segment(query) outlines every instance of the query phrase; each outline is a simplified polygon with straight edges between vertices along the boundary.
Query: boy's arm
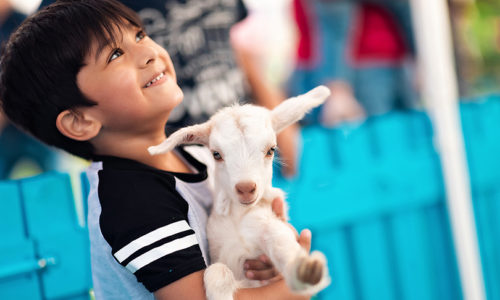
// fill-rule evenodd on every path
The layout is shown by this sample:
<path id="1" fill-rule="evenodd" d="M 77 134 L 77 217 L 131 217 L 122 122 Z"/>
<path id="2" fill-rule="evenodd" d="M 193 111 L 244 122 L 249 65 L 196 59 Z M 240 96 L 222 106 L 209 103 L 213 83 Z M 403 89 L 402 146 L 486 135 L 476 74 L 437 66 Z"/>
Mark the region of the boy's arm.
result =
<path id="1" fill-rule="evenodd" d="M 251 288 L 241 289 L 236 292 L 234 298 L 237 300 L 287 300 L 306 300 L 310 299 L 310 296 L 306 296 L 294 294 L 288 289 L 284 280 L 280 280 L 259 288 Z"/>
<path id="2" fill-rule="evenodd" d="M 203 277 L 204 271 L 198 271 L 182 278 L 160 289 L 154 293 L 156 299 L 159 300 L 179 299 L 202 300 L 206 299 L 203 284 Z M 265 300 L 269 299 L 278 300 L 306 300 L 310 297 L 293 294 L 290 291 L 283 280 L 279 280 L 263 287 L 257 288 L 247 288 L 238 290 L 233 297 L 237 300 L 249 300 L 254 299 Z"/>
<path id="3" fill-rule="evenodd" d="M 205 291 L 203 285 L 203 277 L 204 271 L 202 270 L 186 276 L 154 292 L 154 295 L 157 300 L 182 299 L 202 300 L 206 299 L 205 295 Z"/>

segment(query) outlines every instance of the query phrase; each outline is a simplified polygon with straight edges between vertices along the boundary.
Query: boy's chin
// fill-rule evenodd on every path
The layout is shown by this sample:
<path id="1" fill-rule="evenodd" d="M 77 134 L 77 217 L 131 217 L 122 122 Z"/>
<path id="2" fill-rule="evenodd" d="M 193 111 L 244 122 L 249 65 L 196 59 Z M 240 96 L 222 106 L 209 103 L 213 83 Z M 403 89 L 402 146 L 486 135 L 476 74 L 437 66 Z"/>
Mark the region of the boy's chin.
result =
<path id="1" fill-rule="evenodd" d="M 172 98 L 172 100 L 176 103 L 175 106 L 176 106 L 182 102 L 184 98 L 184 94 L 181 88 L 180 88 L 177 84 L 175 89 L 176 89 L 175 93 L 173 93 Z"/>
<path id="2" fill-rule="evenodd" d="M 184 94 L 181 88 L 179 86 L 179 99 L 178 103 L 181 103 L 182 102 L 184 98 Z"/>

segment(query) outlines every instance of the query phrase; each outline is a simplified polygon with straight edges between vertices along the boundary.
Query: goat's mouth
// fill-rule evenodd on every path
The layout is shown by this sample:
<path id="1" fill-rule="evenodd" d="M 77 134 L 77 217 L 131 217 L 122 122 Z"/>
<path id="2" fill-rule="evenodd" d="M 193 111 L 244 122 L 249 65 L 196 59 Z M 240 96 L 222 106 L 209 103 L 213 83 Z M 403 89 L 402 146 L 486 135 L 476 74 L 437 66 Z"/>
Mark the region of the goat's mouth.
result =
<path id="1" fill-rule="evenodd" d="M 248 206 L 254 203 L 255 201 L 256 203 L 257 197 L 253 197 L 255 198 L 247 199 L 242 199 L 240 198 L 239 200 L 240 204 L 245 205 L 243 206 Z"/>

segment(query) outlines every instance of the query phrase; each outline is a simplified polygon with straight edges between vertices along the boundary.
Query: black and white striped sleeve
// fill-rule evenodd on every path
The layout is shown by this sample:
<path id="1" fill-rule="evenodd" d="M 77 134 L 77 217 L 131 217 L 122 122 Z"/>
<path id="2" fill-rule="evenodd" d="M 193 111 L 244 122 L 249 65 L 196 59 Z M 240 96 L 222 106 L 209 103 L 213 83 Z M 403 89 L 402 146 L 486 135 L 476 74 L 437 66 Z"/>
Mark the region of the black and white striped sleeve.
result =
<path id="1" fill-rule="evenodd" d="M 136 276 L 137 280 L 142 283 L 151 293 L 181 278 L 206 267 L 195 233 L 190 226 L 187 219 L 188 205 L 175 190 L 175 183 L 163 178 L 146 176 L 138 177 L 128 180 L 122 174 L 119 186 L 112 184 L 100 185 L 99 194 L 102 210 L 100 220 L 100 226 L 104 237 L 111 247 L 114 258 L 124 267 Z M 104 183 L 110 180 L 101 174 L 100 181 Z"/>

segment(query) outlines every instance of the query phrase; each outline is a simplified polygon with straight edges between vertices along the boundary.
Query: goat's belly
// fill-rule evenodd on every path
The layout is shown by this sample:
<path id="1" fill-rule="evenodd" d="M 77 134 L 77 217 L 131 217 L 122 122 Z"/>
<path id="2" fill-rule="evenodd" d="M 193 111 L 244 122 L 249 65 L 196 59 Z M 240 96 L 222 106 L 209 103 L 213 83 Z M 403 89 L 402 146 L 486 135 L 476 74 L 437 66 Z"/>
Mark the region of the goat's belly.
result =
<path id="1" fill-rule="evenodd" d="M 234 242 L 229 242 L 223 247 L 221 249 L 218 262 L 224 263 L 226 265 L 231 269 L 236 279 L 240 281 L 248 281 L 244 274 L 244 264 L 245 260 L 250 259 L 256 259 L 261 254 L 257 249 L 244 245 L 240 242 Z M 249 287 L 254 285 L 250 285 L 248 282 L 244 284 Z"/>
<path id="2" fill-rule="evenodd" d="M 253 243 L 247 239 L 244 239 L 231 221 L 226 219 L 211 220 L 209 219 L 207 226 L 207 234 L 210 250 L 211 263 L 215 263 L 218 262 L 223 263 L 231 269 L 236 279 L 245 287 L 251 287 L 260 286 L 259 281 L 249 280 L 244 276 L 244 262 L 248 259 L 256 259 L 262 252 L 257 245 L 257 243 Z"/>

